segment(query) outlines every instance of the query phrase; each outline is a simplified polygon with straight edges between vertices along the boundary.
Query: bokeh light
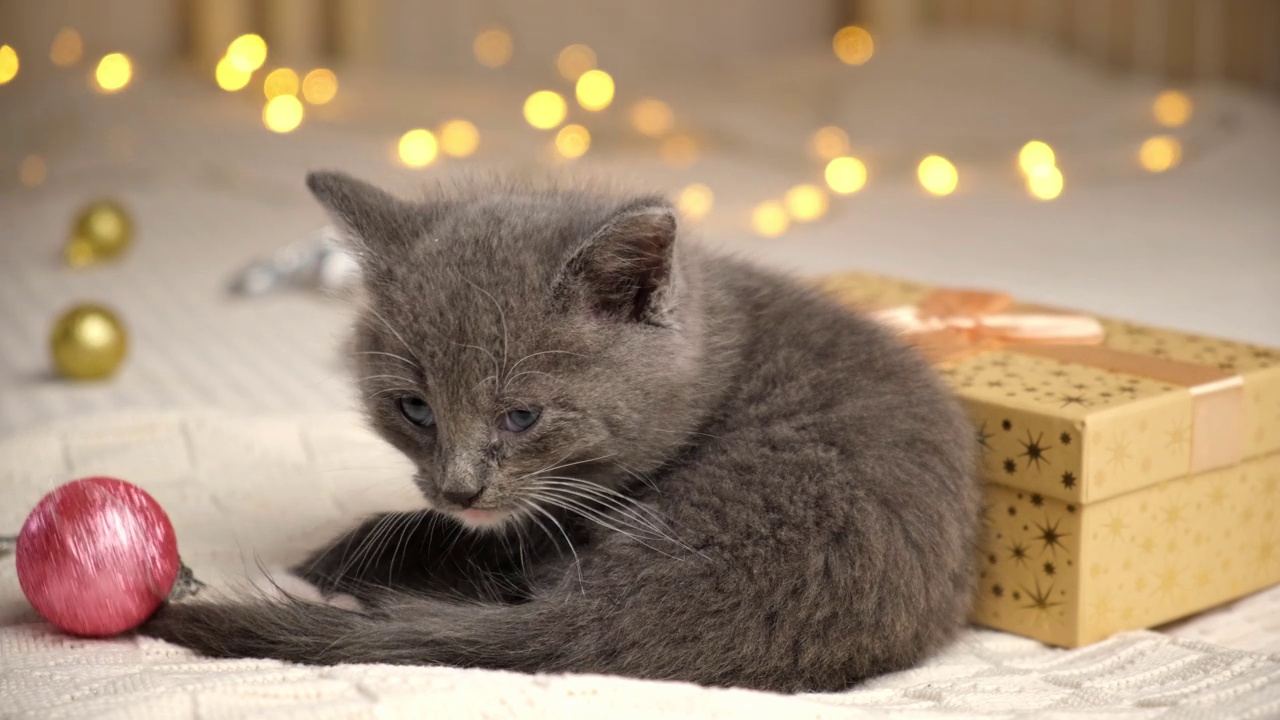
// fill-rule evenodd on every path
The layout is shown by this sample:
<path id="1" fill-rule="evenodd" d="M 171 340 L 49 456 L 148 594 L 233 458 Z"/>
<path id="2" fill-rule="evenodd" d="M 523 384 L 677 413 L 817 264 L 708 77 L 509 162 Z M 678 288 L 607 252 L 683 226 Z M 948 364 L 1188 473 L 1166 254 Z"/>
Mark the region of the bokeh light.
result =
<path id="1" fill-rule="evenodd" d="M 672 109 L 664 102 L 656 99 L 648 98 L 636 102 L 631 108 L 629 116 L 632 126 L 641 134 L 651 137 L 658 137 L 670 131 L 674 124 L 674 115 Z"/>
<path id="2" fill-rule="evenodd" d="M 19 167 L 19 178 L 21 183 L 27 187 L 35 187 L 44 183 L 47 177 L 47 165 L 44 159 L 38 155 L 33 154 L 24 157 Z"/>
<path id="3" fill-rule="evenodd" d="M 826 214 L 829 206 L 827 194 L 819 187 L 812 184 L 803 184 L 792 187 L 784 196 L 784 204 L 791 218 L 799 222 L 808 222 L 816 220 Z"/>
<path id="4" fill-rule="evenodd" d="M 659 157 L 668 164 L 675 167 L 686 167 L 694 163 L 698 156 L 698 145 L 692 138 L 686 135 L 674 135 L 663 140 L 659 147 Z"/>
<path id="5" fill-rule="evenodd" d="M 1143 168 L 1151 172 L 1162 172 L 1177 166 L 1181 160 L 1182 152 L 1182 147 L 1180 142 L 1172 136 L 1163 135 L 1152 137 L 1143 142 L 1139 150 L 1139 161 Z"/>
<path id="6" fill-rule="evenodd" d="M 481 65 L 492 68 L 500 67 L 508 63 L 512 56 L 514 47 L 511 35 L 504 27 L 492 27 L 482 30 L 476 37 L 473 44 L 474 56 Z"/>
<path id="7" fill-rule="evenodd" d="M 580 157 L 586 153 L 590 146 L 591 140 L 589 131 L 581 125 L 575 124 L 570 124 L 561 129 L 555 137 L 555 147 L 558 154 L 564 158 L 573 159 Z"/>
<path id="8" fill-rule="evenodd" d="M 845 156 L 832 159 L 825 168 L 824 177 L 829 188 L 833 191 L 840 194 L 851 194 L 860 190 L 865 186 L 867 179 L 867 170 L 865 164 L 857 158 Z"/>
<path id="9" fill-rule="evenodd" d="M 958 173 L 956 168 L 949 160 L 937 155 L 929 155 L 919 163 L 917 171 L 919 182 L 926 191 L 936 196 L 945 196 L 953 193 L 958 184 Z"/>
<path id="10" fill-rule="evenodd" d="M 20 64 L 19 57 L 15 49 L 7 45 L 0 45 L 0 86 L 9 82 L 18 74 Z"/>
<path id="11" fill-rule="evenodd" d="M 288 133 L 296 129 L 302 122 L 304 115 L 304 108 L 301 101 L 293 95 L 278 95 L 268 100 L 263 110 L 263 122 L 266 127 L 276 133 Z"/>
<path id="12" fill-rule="evenodd" d="M 1041 141 L 1034 140 L 1027 143 L 1021 148 L 1018 158 L 1018 164 L 1023 173 L 1029 176 L 1044 173 L 1056 166 L 1056 160 L 1055 153 L 1049 145 Z"/>
<path id="13" fill-rule="evenodd" d="M 62 67 L 69 67 L 79 62 L 83 54 L 83 41 L 79 32 L 72 27 L 63 27 L 55 36 L 50 47 L 50 60 L 56 65 Z"/>
<path id="14" fill-rule="evenodd" d="M 338 83 L 335 73 L 331 70 L 326 68 L 317 68 L 308 72 L 302 81 L 301 88 L 303 98 L 309 103 L 315 105 L 323 105 L 333 100 L 337 93 Z"/>
<path id="15" fill-rule="evenodd" d="M 218 61 L 215 70 L 215 79 L 218 86 L 222 89 L 231 92 L 240 90 L 247 86 L 251 79 L 253 73 L 239 70 L 229 57 L 225 56 Z"/>
<path id="16" fill-rule="evenodd" d="M 472 155 L 478 148 L 480 141 L 480 135 L 476 126 L 467 120 L 459 119 L 453 119 L 442 124 L 439 130 L 439 143 L 442 151 L 447 155 L 460 158 Z"/>
<path id="17" fill-rule="evenodd" d="M 409 167 L 416 168 L 424 167 L 432 163 L 436 159 L 438 152 L 438 142 L 434 134 L 425 129 L 417 128 L 404 133 L 401 137 L 398 144 L 398 155 L 402 163 Z"/>
<path id="18" fill-rule="evenodd" d="M 300 81 L 296 72 L 292 68 L 282 67 L 271 71 L 266 77 L 263 85 L 265 97 L 269 100 L 279 96 L 296 96 L 300 88 Z"/>
<path id="19" fill-rule="evenodd" d="M 787 211 L 781 203 L 772 200 L 763 202 L 755 207 L 751 216 L 751 225 L 754 232 L 762 237 L 771 238 L 780 236 L 789 228 L 790 222 Z"/>
<path id="20" fill-rule="evenodd" d="M 608 73 L 602 70 L 594 69 L 584 72 L 578 79 L 575 86 L 575 96 L 580 106 L 589 111 L 598 111 L 607 108 L 613 101 L 615 90 L 614 80 Z"/>
<path id="21" fill-rule="evenodd" d="M 809 140 L 809 152 L 816 158 L 824 161 L 828 161 L 848 153 L 850 148 L 850 142 L 847 133 L 841 128 L 834 126 L 825 126 L 815 131 Z"/>
<path id="22" fill-rule="evenodd" d="M 1057 198 L 1062 192 L 1064 183 L 1062 173 L 1057 167 L 1049 166 L 1038 168 L 1036 172 L 1029 174 L 1027 181 L 1028 192 L 1034 197 L 1041 200 L 1051 200 Z"/>
<path id="23" fill-rule="evenodd" d="M 94 76 L 97 86 L 102 92 L 109 93 L 119 92 L 128 86 L 132 78 L 132 63 L 128 56 L 122 53 L 111 53 L 102 57 L 97 65 Z"/>
<path id="24" fill-rule="evenodd" d="M 862 65 L 870 59 L 874 53 L 874 42 L 870 33 L 859 26 L 851 25 L 840 29 L 833 38 L 833 49 L 837 57 L 847 65 Z"/>
<path id="25" fill-rule="evenodd" d="M 251 73 L 259 69 L 266 61 L 268 50 L 264 39 L 259 35 L 250 33 L 242 35 L 234 39 L 228 46 L 226 56 L 231 64 L 239 71 Z"/>
<path id="26" fill-rule="evenodd" d="M 589 46 L 582 44 L 574 44 L 566 47 L 558 54 L 556 62 L 557 71 L 565 79 L 571 82 L 576 82 L 581 75 L 596 67 L 597 59 L 596 53 Z"/>
<path id="27" fill-rule="evenodd" d="M 714 203 L 714 196 L 712 191 L 706 184 L 696 183 L 688 186 L 681 190 L 677 197 L 676 205 L 681 215 L 688 219 L 695 220 L 701 219 L 708 215 Z"/>
<path id="28" fill-rule="evenodd" d="M 523 113 L 526 120 L 533 127 L 546 130 L 555 128 L 563 122 L 567 113 L 567 105 L 563 97 L 554 91 L 543 90 L 532 93 L 526 100 L 523 107 Z"/>
<path id="29" fill-rule="evenodd" d="M 1168 90 L 1158 94 L 1153 103 L 1153 115 L 1157 122 L 1166 127 L 1178 127 L 1188 122 L 1193 112 L 1193 103 L 1185 93 L 1175 90 Z"/>

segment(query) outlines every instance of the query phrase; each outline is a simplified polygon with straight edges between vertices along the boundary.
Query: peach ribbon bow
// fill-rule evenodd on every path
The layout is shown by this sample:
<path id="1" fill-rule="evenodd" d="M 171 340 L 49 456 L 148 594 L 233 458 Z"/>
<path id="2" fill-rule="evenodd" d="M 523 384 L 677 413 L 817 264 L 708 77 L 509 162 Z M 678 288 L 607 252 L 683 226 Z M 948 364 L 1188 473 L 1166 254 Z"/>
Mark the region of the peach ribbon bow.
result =
<path id="1" fill-rule="evenodd" d="M 909 336 L 909 340 L 934 360 L 952 359 L 1007 345 L 1098 345 L 1104 340 L 1103 326 L 1093 317 L 1075 314 L 1015 311 L 1013 298 L 1006 294 L 976 290 L 942 289 L 933 291 L 919 304 L 887 308 L 872 313 L 875 318 Z"/>

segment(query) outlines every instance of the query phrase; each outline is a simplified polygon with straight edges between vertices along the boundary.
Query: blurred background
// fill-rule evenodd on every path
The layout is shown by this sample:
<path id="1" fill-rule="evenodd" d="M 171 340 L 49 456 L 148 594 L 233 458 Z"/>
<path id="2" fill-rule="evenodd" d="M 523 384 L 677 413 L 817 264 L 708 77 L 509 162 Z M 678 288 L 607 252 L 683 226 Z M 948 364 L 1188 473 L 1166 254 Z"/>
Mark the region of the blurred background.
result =
<path id="1" fill-rule="evenodd" d="M 308 168 L 340 168 L 411 195 L 434 179 L 479 168 L 551 169 L 668 191 L 703 241 L 803 274 L 856 268 L 944 284 L 1008 290 L 1026 299 L 1258 343 L 1280 345 L 1280 0 L 541 0 L 0 0 L 0 434 L 63 416 L 127 408 L 208 407 L 272 412 L 341 409 L 353 405 L 339 358 L 348 307 L 313 286 L 336 284 L 345 268 L 315 244 L 325 220 L 301 184 Z M 85 342 L 118 346 L 120 357 L 85 356 Z M 289 267 L 311 286 L 286 287 Z"/>

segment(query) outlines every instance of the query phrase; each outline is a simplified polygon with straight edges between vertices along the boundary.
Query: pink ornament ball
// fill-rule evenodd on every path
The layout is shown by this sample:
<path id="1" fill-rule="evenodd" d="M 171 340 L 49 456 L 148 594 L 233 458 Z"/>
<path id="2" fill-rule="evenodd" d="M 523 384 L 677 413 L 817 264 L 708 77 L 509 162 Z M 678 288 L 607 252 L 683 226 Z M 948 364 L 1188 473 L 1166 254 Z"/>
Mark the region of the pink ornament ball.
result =
<path id="1" fill-rule="evenodd" d="M 111 477 L 91 477 L 68 482 L 46 495 L 30 513 L 19 534 L 16 550 L 17 575 L 23 592 L 39 614 L 64 631 L 80 636 L 103 637 L 131 630 L 145 621 L 167 599 L 180 568 L 175 532 L 166 513 L 150 495 L 135 485 Z"/>

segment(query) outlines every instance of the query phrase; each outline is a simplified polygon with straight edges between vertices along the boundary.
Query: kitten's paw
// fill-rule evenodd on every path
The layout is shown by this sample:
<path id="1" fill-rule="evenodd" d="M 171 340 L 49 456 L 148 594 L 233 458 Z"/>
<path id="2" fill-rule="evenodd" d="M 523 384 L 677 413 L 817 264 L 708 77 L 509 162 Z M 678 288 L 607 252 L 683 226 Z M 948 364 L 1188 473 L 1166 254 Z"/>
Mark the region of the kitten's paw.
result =
<path id="1" fill-rule="evenodd" d="M 254 585 L 268 599 L 279 601 L 294 599 L 329 605 L 347 610 L 358 611 L 363 609 L 358 599 L 347 593 L 326 593 L 314 584 L 291 569 L 281 568 L 273 568 L 266 571 L 265 576 L 255 578 Z"/>

